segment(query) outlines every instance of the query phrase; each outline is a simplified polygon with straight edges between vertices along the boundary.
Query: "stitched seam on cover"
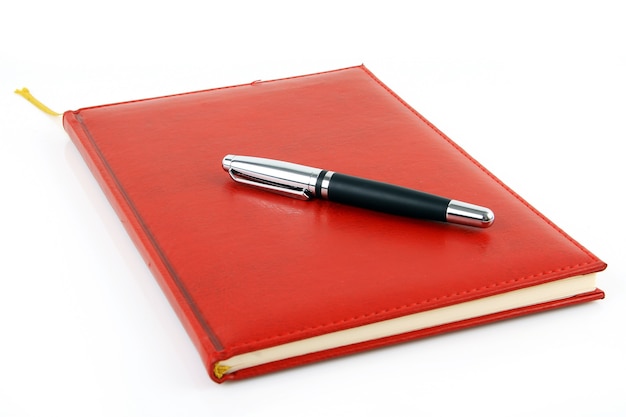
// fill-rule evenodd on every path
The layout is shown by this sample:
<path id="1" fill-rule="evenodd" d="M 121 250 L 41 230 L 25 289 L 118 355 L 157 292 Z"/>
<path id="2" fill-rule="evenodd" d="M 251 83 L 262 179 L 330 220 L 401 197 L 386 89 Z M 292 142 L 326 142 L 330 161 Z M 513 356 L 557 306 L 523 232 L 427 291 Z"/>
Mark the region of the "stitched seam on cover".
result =
<path id="1" fill-rule="evenodd" d="M 383 88 L 395 98 L 399 102 L 437 133 L 442 138 L 459 152 L 496 182 L 510 194 L 541 218 L 545 223 L 549 225 L 559 233 L 595 261 L 598 261 L 599 259 L 562 230 L 539 212 L 520 196 L 502 182 L 457 144 L 448 137 L 435 126 L 414 109 L 381 81 L 372 73 L 367 68 L 363 67 L 362 68 L 370 78 Z"/>
<path id="2" fill-rule="evenodd" d="M 375 316 L 412 308 L 421 305 L 429 304 L 452 298 L 466 295 L 501 286 L 524 281 L 546 275 L 566 271 L 572 269 L 586 266 L 593 263 L 593 261 L 574 265 L 529 275 L 524 277 L 511 279 L 506 281 L 496 282 L 492 284 L 474 288 L 424 300 L 396 307 L 389 308 L 366 314 L 359 315 L 336 321 L 292 331 L 269 337 L 263 338 L 233 346 L 228 351 L 278 339 L 302 333 L 325 328 L 364 319 Z"/>
<path id="3" fill-rule="evenodd" d="M 358 68 L 362 69 L 368 76 L 395 98 L 399 102 L 437 133 L 443 139 L 452 146 L 514 197 L 528 208 L 559 233 L 591 258 L 589 262 L 567 266 L 553 270 L 545 271 L 527 276 L 498 282 L 488 285 L 437 297 L 426 300 L 352 317 L 337 321 L 288 332 L 236 345 L 228 350 L 233 350 L 298 334 L 363 319 L 370 317 L 415 307 L 415 306 L 428 304 L 489 289 L 524 281 L 545 275 L 564 271 L 589 265 L 600 260 L 592 254 L 545 217 L 501 181 L 443 133 L 379 80 L 364 65 L 347 68 L 343 70 Z"/>
<path id="4" fill-rule="evenodd" d="M 290 80 L 338 72 L 358 68 L 364 67 L 362 66 L 356 66 L 332 70 L 309 74 L 287 77 L 269 80 L 257 80 L 244 84 L 239 84 L 228 86 L 188 92 L 147 98 L 106 104 L 78 109 L 76 112 L 104 108 L 114 106 L 130 104 L 143 102 L 168 98 L 180 97 L 202 93 L 224 90 L 256 85 Z"/>

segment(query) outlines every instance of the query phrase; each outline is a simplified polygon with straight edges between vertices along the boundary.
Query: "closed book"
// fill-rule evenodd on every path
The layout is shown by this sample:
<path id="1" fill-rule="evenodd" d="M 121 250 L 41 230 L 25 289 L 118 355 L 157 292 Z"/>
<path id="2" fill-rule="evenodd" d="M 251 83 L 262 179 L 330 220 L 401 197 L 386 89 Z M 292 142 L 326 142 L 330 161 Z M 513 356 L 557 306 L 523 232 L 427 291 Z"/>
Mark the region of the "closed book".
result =
<path id="1" fill-rule="evenodd" d="M 214 381 L 234 380 L 480 324 L 602 298 L 604 293 L 596 287 L 595 274 L 607 266 L 525 201 L 389 89 L 363 65 L 308 75 L 80 109 L 63 113 L 64 126 L 105 193 L 183 323 Z M 323 200 L 301 201 L 238 184 L 221 167 L 226 154 L 251 155 L 318 167 L 407 187 L 492 208 L 496 217 L 493 225 L 485 229 L 391 215 Z"/>

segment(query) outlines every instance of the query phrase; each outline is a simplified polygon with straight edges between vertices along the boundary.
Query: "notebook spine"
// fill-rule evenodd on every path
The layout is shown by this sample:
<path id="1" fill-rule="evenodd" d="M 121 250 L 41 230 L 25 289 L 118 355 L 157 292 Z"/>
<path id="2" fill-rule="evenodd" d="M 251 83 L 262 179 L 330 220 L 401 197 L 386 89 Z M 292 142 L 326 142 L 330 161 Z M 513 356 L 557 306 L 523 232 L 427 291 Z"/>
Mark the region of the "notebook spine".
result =
<path id="1" fill-rule="evenodd" d="M 149 268 L 153 274 L 188 333 L 201 356 L 201 358 L 211 377 L 215 378 L 213 370 L 214 364 L 221 358 L 214 342 L 197 319 L 179 286 L 177 286 L 171 273 L 159 255 L 158 250 L 144 231 L 141 221 L 135 213 L 115 179 L 110 173 L 103 158 L 91 139 L 88 130 L 83 126 L 79 111 L 68 111 L 63 114 L 63 126 L 104 193 Z"/>

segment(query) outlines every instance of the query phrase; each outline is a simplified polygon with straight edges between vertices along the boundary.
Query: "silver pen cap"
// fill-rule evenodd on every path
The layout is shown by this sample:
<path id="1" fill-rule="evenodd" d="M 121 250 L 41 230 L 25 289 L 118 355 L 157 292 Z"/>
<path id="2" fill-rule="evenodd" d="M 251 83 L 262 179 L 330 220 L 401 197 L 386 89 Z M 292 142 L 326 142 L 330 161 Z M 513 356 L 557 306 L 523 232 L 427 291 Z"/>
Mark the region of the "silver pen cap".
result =
<path id="1" fill-rule="evenodd" d="M 229 174 L 234 181 L 286 196 L 303 200 L 308 200 L 315 195 L 315 188 L 317 180 L 322 170 L 297 164 L 263 158 L 233 155 L 229 154 L 222 159 L 222 166 Z"/>

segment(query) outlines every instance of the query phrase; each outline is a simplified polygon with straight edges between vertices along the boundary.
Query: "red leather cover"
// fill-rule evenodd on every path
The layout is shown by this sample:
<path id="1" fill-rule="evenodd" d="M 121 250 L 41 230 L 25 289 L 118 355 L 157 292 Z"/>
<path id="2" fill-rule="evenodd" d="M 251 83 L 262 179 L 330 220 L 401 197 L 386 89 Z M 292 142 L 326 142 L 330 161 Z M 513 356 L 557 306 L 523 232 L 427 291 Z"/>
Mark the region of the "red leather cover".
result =
<path id="1" fill-rule="evenodd" d="M 63 123 L 192 337 L 212 378 L 218 382 L 252 376 L 313 361 L 532 312 L 602 298 L 600 289 L 580 296 L 263 365 L 217 378 L 212 370 L 215 362 L 239 354 L 306 338 L 604 269 L 606 265 L 529 205 L 391 91 L 363 66 L 322 73 L 65 112 Z M 489 207 L 497 214 L 495 224 L 487 230 L 397 217 L 322 201 L 304 202 L 235 184 L 221 168 L 221 158 L 230 153 L 279 159 L 397 184 Z"/>

